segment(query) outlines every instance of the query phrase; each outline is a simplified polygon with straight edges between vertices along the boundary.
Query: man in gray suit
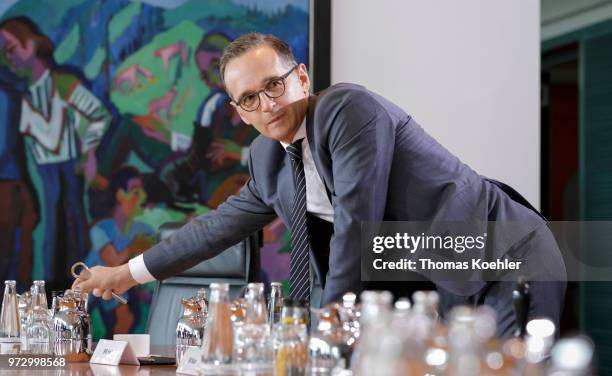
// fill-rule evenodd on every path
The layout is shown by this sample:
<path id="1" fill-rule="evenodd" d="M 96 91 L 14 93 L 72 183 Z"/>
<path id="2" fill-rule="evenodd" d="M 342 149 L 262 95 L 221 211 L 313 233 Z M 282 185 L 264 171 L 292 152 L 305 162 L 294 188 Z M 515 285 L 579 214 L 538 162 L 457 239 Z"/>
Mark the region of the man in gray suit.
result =
<path id="1" fill-rule="evenodd" d="M 214 211 L 194 219 L 168 239 L 156 245 L 127 264 L 113 268 L 93 268 L 91 279 L 75 282 L 85 290 L 110 300 L 110 291 L 121 293 L 138 283 L 164 279 L 214 256 L 258 230 L 278 216 L 292 230 L 292 245 L 290 284 L 292 297 L 310 300 L 315 307 L 339 300 L 346 291 L 358 292 L 371 286 L 361 280 L 361 226 L 363 221 L 457 221 L 478 219 L 485 221 L 511 221 L 522 224 L 514 234 L 516 242 L 506 242 L 507 248 L 491 250 L 492 257 L 532 258 L 546 263 L 550 272 L 546 277 L 532 283 L 532 300 L 529 310 L 531 317 L 548 316 L 558 324 L 565 290 L 565 268 L 557 247 L 545 223 L 535 211 L 518 202 L 523 198 L 499 184 L 480 176 L 434 140 L 404 111 L 379 95 L 353 84 L 337 84 L 315 95 L 310 94 L 310 81 L 304 64 L 297 64 L 288 46 L 275 37 L 253 33 L 242 36 L 225 49 L 221 64 L 221 75 L 232 102 L 245 123 L 253 125 L 261 134 L 251 145 L 249 161 L 250 179 L 237 196 L 231 197 Z M 455 304 L 489 304 L 498 311 L 499 334 L 507 334 L 512 329 L 514 318 L 511 307 L 512 283 L 480 280 L 466 282 L 434 281 L 442 295 L 442 314 Z M 398 282 L 388 285 L 397 293 L 404 284 Z"/>

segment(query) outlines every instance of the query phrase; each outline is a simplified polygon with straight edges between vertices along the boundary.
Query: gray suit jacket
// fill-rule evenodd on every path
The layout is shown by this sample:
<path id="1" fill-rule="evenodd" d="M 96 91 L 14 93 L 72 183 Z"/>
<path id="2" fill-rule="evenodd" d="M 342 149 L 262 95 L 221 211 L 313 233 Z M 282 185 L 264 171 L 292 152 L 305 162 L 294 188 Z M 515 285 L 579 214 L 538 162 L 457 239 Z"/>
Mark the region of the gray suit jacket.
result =
<path id="1" fill-rule="evenodd" d="M 337 84 L 309 98 L 306 126 L 309 144 L 317 170 L 323 181 L 334 210 L 334 231 L 330 244 L 329 267 L 321 268 L 321 259 L 312 254 L 313 267 L 324 288 L 320 304 L 336 301 L 347 291 L 359 292 L 363 287 L 360 274 L 360 230 L 362 221 L 483 220 L 525 220 L 524 234 L 544 223 L 537 214 L 514 201 L 497 186 L 475 172 L 433 139 L 404 111 L 384 98 L 360 86 L 349 84 Z M 237 196 L 231 197 L 214 211 L 194 219 L 169 238 L 144 253 L 145 264 L 154 277 L 163 279 L 213 256 L 258 230 L 278 216 L 291 229 L 291 208 L 295 189 L 289 160 L 280 142 L 260 136 L 251 144 L 249 165 L 251 178 Z M 470 295 L 483 288 L 484 281 L 475 283 L 447 283 L 442 287 L 461 295 Z"/>

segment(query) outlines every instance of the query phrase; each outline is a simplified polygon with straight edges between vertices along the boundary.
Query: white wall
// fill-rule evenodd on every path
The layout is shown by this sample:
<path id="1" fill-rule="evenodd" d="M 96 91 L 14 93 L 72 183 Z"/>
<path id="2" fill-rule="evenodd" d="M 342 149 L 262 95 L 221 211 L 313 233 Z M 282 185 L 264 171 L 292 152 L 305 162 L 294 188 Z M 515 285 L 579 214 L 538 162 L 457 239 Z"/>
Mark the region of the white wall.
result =
<path id="1" fill-rule="evenodd" d="M 540 36 L 539 2 L 530 0 L 332 0 L 332 51 L 331 78 L 333 83 L 345 81 L 359 83 L 387 97 L 405 109 L 431 134 L 479 173 L 507 182 L 521 192 L 534 206 L 539 207 L 540 172 L 539 66 Z"/>

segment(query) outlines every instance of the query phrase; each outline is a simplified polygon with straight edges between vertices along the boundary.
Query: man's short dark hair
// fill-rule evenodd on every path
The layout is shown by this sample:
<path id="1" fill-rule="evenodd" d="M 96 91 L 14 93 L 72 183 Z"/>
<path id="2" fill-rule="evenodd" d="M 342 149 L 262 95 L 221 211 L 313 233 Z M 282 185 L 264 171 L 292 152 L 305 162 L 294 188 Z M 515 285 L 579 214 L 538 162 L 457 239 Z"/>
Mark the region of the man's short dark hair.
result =
<path id="1" fill-rule="evenodd" d="M 238 38 L 225 48 L 220 63 L 220 73 L 222 81 L 225 82 L 224 79 L 225 69 L 227 65 L 231 60 L 240 56 L 254 48 L 262 45 L 266 45 L 274 49 L 278 55 L 288 66 L 295 65 L 296 61 L 289 45 L 274 35 L 251 32 Z"/>

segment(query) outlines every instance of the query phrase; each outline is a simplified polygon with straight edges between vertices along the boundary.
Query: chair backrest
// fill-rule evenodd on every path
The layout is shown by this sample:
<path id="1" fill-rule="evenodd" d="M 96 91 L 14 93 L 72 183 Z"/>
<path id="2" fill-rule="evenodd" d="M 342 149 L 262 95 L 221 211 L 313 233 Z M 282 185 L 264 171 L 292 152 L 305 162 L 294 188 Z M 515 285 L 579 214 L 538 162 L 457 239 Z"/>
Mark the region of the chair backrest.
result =
<path id="1" fill-rule="evenodd" d="M 195 296 L 198 289 L 202 287 L 208 287 L 212 283 L 228 283 L 230 287 L 230 297 L 233 299 L 239 296 L 249 282 L 258 281 L 260 277 L 259 234 L 254 234 L 224 251 L 218 255 L 176 275 L 161 281 L 157 281 L 150 308 L 147 326 L 147 331 L 150 335 L 151 344 L 158 345 L 174 345 L 176 325 L 182 313 L 181 298 Z M 157 237 L 161 242 L 184 224 L 171 222 L 160 226 Z"/>

